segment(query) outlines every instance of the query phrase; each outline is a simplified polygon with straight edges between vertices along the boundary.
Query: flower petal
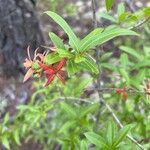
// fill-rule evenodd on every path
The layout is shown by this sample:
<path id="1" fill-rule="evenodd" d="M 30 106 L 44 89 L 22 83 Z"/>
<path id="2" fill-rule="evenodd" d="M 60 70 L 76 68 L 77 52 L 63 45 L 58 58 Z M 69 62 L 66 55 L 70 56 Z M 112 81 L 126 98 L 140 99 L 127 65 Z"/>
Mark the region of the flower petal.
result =
<path id="1" fill-rule="evenodd" d="M 50 75 L 48 78 L 48 79 L 45 85 L 43 86 L 47 87 L 54 79 L 55 75 Z"/>
<path id="2" fill-rule="evenodd" d="M 57 65 L 56 67 L 55 67 L 57 71 L 61 70 L 64 65 L 65 65 L 66 61 L 66 59 L 62 59 Z"/>
<path id="3" fill-rule="evenodd" d="M 25 75 L 23 81 L 24 83 L 26 81 L 33 75 L 34 71 L 32 68 L 30 68 Z"/>
<path id="4" fill-rule="evenodd" d="M 28 46 L 27 49 L 28 58 L 31 62 L 32 60 L 31 61 L 30 51 L 30 46 Z"/>
<path id="5" fill-rule="evenodd" d="M 40 62 L 38 62 L 39 65 L 41 69 L 43 69 L 45 71 L 49 69 L 49 66 L 44 64 Z"/>
<path id="6" fill-rule="evenodd" d="M 65 84 L 65 80 L 64 79 L 61 75 L 62 74 L 57 73 L 57 77 L 60 79 L 63 84 Z"/>
<path id="7" fill-rule="evenodd" d="M 30 60 L 26 58 L 24 63 L 23 64 L 25 68 L 28 68 L 32 66 L 32 61 L 30 61 Z"/>
<path id="8" fill-rule="evenodd" d="M 50 75 L 55 74 L 55 71 L 51 69 L 47 69 L 49 70 L 44 71 L 44 73 Z"/>

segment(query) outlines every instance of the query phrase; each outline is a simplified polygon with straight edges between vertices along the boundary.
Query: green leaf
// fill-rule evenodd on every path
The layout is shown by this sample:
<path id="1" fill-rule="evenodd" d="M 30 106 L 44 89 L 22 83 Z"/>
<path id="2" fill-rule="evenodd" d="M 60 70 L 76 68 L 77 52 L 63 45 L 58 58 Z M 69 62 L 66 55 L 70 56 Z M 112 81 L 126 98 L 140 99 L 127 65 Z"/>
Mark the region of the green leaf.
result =
<path id="1" fill-rule="evenodd" d="M 125 7 L 124 3 L 120 3 L 118 6 L 117 13 L 118 17 L 125 13 Z"/>
<path id="2" fill-rule="evenodd" d="M 144 57 L 142 56 L 137 52 L 135 52 L 137 51 L 129 47 L 125 46 L 120 46 L 119 48 L 123 51 L 131 55 L 137 59 L 137 60 L 142 61 L 140 60 Z"/>
<path id="3" fill-rule="evenodd" d="M 62 59 L 59 55 L 58 53 L 54 52 L 52 53 L 51 53 L 47 55 L 46 56 L 44 60 L 45 64 L 49 65 L 52 64 L 53 64 L 61 60 Z"/>
<path id="4" fill-rule="evenodd" d="M 78 69 L 78 64 L 77 64 L 72 60 L 68 60 L 67 63 L 67 67 L 68 75 L 69 77 L 73 75 L 77 72 L 78 72 L 79 68 Z"/>
<path id="5" fill-rule="evenodd" d="M 147 18 L 148 17 L 150 16 L 150 7 L 148 7 L 144 9 L 144 14 Z"/>
<path id="6" fill-rule="evenodd" d="M 74 95 L 76 96 L 80 96 L 83 91 L 89 83 L 91 83 L 93 79 L 91 78 L 84 79 L 82 78 L 80 82 L 76 88 L 74 90 Z"/>
<path id="7" fill-rule="evenodd" d="M 8 122 L 10 117 L 9 113 L 6 113 L 5 117 L 4 118 L 3 124 L 9 123 Z"/>
<path id="8" fill-rule="evenodd" d="M 86 60 L 85 57 L 79 54 L 78 53 L 75 57 L 75 60 L 74 58 L 75 63 L 85 62 L 84 61 Z"/>
<path id="9" fill-rule="evenodd" d="M 130 81 L 130 79 L 128 73 L 124 68 L 120 68 L 119 70 L 121 75 L 123 76 L 126 81 L 126 84 L 129 85 Z"/>
<path id="10" fill-rule="evenodd" d="M 105 4 L 107 11 L 111 10 L 113 4 L 113 0 L 105 0 Z"/>
<path id="11" fill-rule="evenodd" d="M 79 40 L 70 27 L 67 23 L 62 17 L 55 13 L 51 11 L 49 11 L 45 12 L 45 13 L 52 18 L 55 22 L 61 26 L 64 31 L 65 31 L 69 38 L 69 42 L 72 47 L 76 50 L 79 51 Z"/>
<path id="12" fill-rule="evenodd" d="M 95 74 L 98 74 L 99 72 L 96 62 L 92 59 L 88 57 L 86 57 L 85 61 L 81 63 L 81 66 L 89 71 L 90 71 Z"/>
<path id="13" fill-rule="evenodd" d="M 75 56 L 72 54 L 72 53 L 65 49 L 57 49 L 57 51 L 60 57 L 62 58 L 66 57 L 67 58 L 71 58 Z"/>
<path id="14" fill-rule="evenodd" d="M 118 23 L 117 22 L 116 18 L 113 17 L 106 13 L 102 13 L 101 12 L 100 17 L 110 21 L 114 23 Z"/>
<path id="15" fill-rule="evenodd" d="M 62 41 L 55 33 L 51 32 L 49 32 L 49 36 L 56 47 L 61 49 L 65 49 L 65 47 Z"/>
<path id="16" fill-rule="evenodd" d="M 90 39 L 95 37 L 95 35 L 99 34 L 105 29 L 101 28 L 97 28 L 92 31 L 81 40 L 81 46 L 83 43 L 87 43 L 85 42 Z M 80 48 L 80 51 L 82 51 L 82 48 Z"/>
<path id="17" fill-rule="evenodd" d="M 84 140 L 83 139 L 80 143 L 80 150 L 88 150 L 87 142 Z"/>
<path id="18" fill-rule="evenodd" d="M 80 113 L 80 117 L 83 117 L 88 114 L 92 112 L 97 110 L 98 106 L 97 104 L 91 104 L 90 106 L 86 106 L 86 108 L 83 107 L 83 108 Z"/>
<path id="19" fill-rule="evenodd" d="M 122 141 L 124 139 L 131 128 L 131 125 L 127 125 L 125 126 L 120 130 L 118 134 L 115 138 L 113 143 L 113 147 L 117 147 Z"/>
<path id="20" fill-rule="evenodd" d="M 64 133 L 67 132 L 70 127 L 74 127 L 76 125 L 76 121 L 72 120 L 74 121 L 71 121 L 64 123 L 61 127 L 58 132 L 60 133 Z"/>
<path id="21" fill-rule="evenodd" d="M 101 62 L 107 61 L 112 55 L 112 52 L 108 52 L 104 54 L 103 54 L 100 59 Z"/>
<path id="22" fill-rule="evenodd" d="M 2 137 L 2 144 L 3 144 L 5 148 L 10 149 L 10 144 L 7 136 L 6 135 Z"/>
<path id="23" fill-rule="evenodd" d="M 67 104 L 63 102 L 62 104 L 61 102 L 61 108 L 66 112 L 67 112 L 68 115 L 72 117 L 77 117 L 76 113 L 74 108 Z"/>
<path id="24" fill-rule="evenodd" d="M 129 64 L 130 63 L 128 59 L 128 55 L 124 53 L 122 54 L 121 55 L 120 60 L 121 66 L 125 69 L 127 69 Z"/>
<path id="25" fill-rule="evenodd" d="M 141 61 L 136 64 L 135 65 L 133 69 L 138 69 L 144 67 L 145 68 L 146 67 L 150 67 L 150 60 L 145 59 Z"/>
<path id="26" fill-rule="evenodd" d="M 19 135 L 19 130 L 16 129 L 13 133 L 14 137 L 15 140 L 18 145 L 21 145 Z"/>
<path id="27" fill-rule="evenodd" d="M 82 52 L 83 52 L 90 49 L 95 47 L 96 46 L 100 45 L 116 37 L 120 36 L 131 35 L 137 35 L 135 36 L 139 35 L 133 31 L 127 29 L 123 29 L 118 27 L 109 27 L 105 29 L 102 33 L 98 33 L 93 36 L 89 37 L 86 41 L 82 42 L 81 40 L 81 46 L 80 48 Z"/>
<path id="28" fill-rule="evenodd" d="M 93 144 L 100 148 L 103 148 L 108 149 L 109 148 L 107 144 L 105 139 L 99 135 L 93 132 L 86 132 L 88 133 L 84 133 L 84 134 L 89 141 Z"/>
<path id="29" fill-rule="evenodd" d="M 116 67 L 114 65 L 107 63 L 101 63 L 100 66 L 106 69 L 116 71 Z"/>
<path id="30" fill-rule="evenodd" d="M 120 23 L 121 22 L 125 21 L 125 20 L 129 15 L 129 13 L 128 12 L 124 12 L 126 13 L 122 13 L 118 18 Z"/>
<path id="31" fill-rule="evenodd" d="M 116 127 L 113 121 L 109 121 L 107 125 L 107 131 L 106 135 L 109 145 L 112 146 L 114 137 L 115 137 L 116 131 Z"/>

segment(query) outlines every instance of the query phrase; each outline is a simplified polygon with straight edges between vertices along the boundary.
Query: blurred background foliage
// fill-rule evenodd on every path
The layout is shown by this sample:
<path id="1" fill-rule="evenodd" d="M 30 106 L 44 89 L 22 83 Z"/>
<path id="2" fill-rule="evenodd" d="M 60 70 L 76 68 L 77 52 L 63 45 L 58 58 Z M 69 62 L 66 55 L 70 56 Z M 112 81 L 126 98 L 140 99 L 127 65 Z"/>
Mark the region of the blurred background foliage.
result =
<path id="1" fill-rule="evenodd" d="M 106 101 L 112 108 L 115 113 L 125 127 L 121 130 L 113 119 L 109 111 L 103 106 L 100 111 L 100 119 L 97 125 L 96 120 L 97 112 L 99 109 L 99 99 L 98 94 L 95 90 L 94 85 L 94 81 L 96 77 L 82 70 L 72 77 L 66 77 L 66 84 L 62 85 L 57 79 L 47 88 L 43 88 L 44 79 L 32 82 L 30 86 L 30 90 L 33 91 L 28 100 L 21 105 L 17 104 L 15 105 L 16 109 L 14 114 L 9 114 L 9 106 L 7 109 L 7 97 L 1 97 L 0 102 L 1 121 L 0 126 L 0 140 L 2 145 L 0 149 L 23 150 L 31 149 L 44 150 L 57 150 L 61 149 L 68 150 L 104 149 L 113 150 L 136 150 L 140 149 L 126 137 L 127 132 L 131 135 L 148 150 L 150 149 L 150 114 L 149 110 L 150 106 L 150 101 L 145 93 L 143 82 L 147 83 L 150 76 L 150 42 L 150 21 L 148 21 L 143 24 L 133 29 L 141 35 L 138 37 L 125 37 L 117 38 L 108 42 L 101 47 L 101 52 L 99 60 L 99 64 L 101 69 L 101 73 L 100 78 L 102 91 L 99 91 Z M 47 10 L 50 10 L 58 13 L 65 18 L 68 23 L 71 24 L 75 32 L 81 37 L 93 29 L 92 18 L 91 1 L 87 0 L 88 1 L 46 0 L 38 0 L 36 3 L 37 14 L 40 19 L 40 23 L 45 39 L 46 47 L 52 45 L 47 35 L 48 31 L 53 31 L 62 38 L 66 43 L 67 37 L 60 29 L 60 28 L 50 21 L 42 13 Z M 120 26 L 125 28 L 129 28 L 136 25 L 146 17 L 144 12 L 150 10 L 145 8 L 150 5 L 147 1 L 137 1 L 133 3 L 126 1 L 124 5 L 118 1 L 118 3 L 115 2 L 111 11 L 107 12 L 105 6 L 105 1 L 97 1 L 97 12 L 98 24 L 103 27 L 110 25 Z M 116 93 L 116 88 L 123 88 L 128 87 L 128 99 L 124 100 L 122 96 Z M 92 50 L 90 53 L 93 54 Z"/>

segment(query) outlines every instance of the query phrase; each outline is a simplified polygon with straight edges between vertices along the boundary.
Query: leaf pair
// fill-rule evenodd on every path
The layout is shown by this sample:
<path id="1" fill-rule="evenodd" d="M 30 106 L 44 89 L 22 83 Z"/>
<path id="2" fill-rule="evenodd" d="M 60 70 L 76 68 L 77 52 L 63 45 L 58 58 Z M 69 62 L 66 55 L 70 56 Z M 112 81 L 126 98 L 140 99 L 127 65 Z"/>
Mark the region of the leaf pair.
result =
<path id="1" fill-rule="evenodd" d="M 69 58 L 68 65 L 67 65 L 69 69 L 69 74 L 73 74 L 77 72 L 78 69 L 84 66 L 84 68 L 96 74 L 98 73 L 98 69 L 96 63 L 89 57 L 85 55 L 85 52 L 114 38 L 118 36 L 131 35 L 138 35 L 135 32 L 127 29 L 124 29 L 112 26 L 105 29 L 105 30 L 101 28 L 97 28 L 92 31 L 86 36 L 82 39 L 80 40 L 75 34 L 67 23 L 62 17 L 55 13 L 50 11 L 44 12 L 49 16 L 58 24 L 59 24 L 66 33 L 68 36 L 69 40 L 69 44 L 71 48 L 70 52 L 64 45 L 61 39 L 55 34 L 51 32 L 49 35 L 52 41 L 57 48 L 58 49 L 58 53 L 57 57 L 55 56 L 49 58 L 47 60 L 47 64 L 50 59 L 51 58 L 54 60 L 55 57 L 55 61 L 53 61 L 54 63 L 57 59 L 59 61 L 60 58 L 64 57 Z"/>
<path id="2" fill-rule="evenodd" d="M 81 40 L 75 35 L 71 28 L 63 18 L 57 14 L 53 12 L 49 11 L 46 12 L 46 14 L 52 18 L 55 22 L 61 26 L 68 36 L 69 38 L 69 42 L 72 48 L 73 48 L 78 52 L 83 52 L 98 45 L 100 45 L 115 37 L 123 35 L 138 35 L 135 32 L 127 29 L 117 28 L 108 28 L 108 30 L 103 30 L 102 28 L 98 28 L 91 32 L 84 38 Z M 62 42 L 61 45 L 62 47 Z"/>
<path id="3" fill-rule="evenodd" d="M 122 128 L 118 133 L 116 129 L 117 129 L 113 122 L 109 122 L 107 128 L 106 135 L 105 137 L 97 134 L 93 132 L 89 132 L 85 133 L 86 138 L 93 144 L 100 148 L 102 148 L 106 150 L 116 150 L 119 146 L 120 144 L 123 140 L 131 128 L 131 125 L 128 125 L 123 128 Z"/>

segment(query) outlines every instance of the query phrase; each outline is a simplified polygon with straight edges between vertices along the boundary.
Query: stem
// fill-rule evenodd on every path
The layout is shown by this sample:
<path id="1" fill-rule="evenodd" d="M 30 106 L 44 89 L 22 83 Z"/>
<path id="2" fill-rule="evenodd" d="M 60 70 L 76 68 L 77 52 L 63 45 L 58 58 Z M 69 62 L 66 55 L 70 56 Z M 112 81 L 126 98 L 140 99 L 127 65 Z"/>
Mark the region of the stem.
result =
<path id="1" fill-rule="evenodd" d="M 137 28 L 141 26 L 147 22 L 149 21 L 150 17 L 147 17 L 147 18 L 143 20 L 137 24 L 129 28 L 130 30 L 133 29 Z"/>
<path id="2" fill-rule="evenodd" d="M 101 99 L 101 95 L 99 91 L 101 87 L 100 80 L 100 75 L 101 74 L 99 74 L 97 78 L 96 83 L 96 90 L 98 94 L 99 98 L 99 107 L 98 111 L 96 115 L 96 128 L 97 128 L 99 121 L 101 112 L 101 108 L 103 104 L 103 101 Z M 97 22 L 96 11 L 96 4 L 95 0 L 91 0 L 92 7 L 93 21 L 93 27 L 96 28 L 97 28 L 98 24 Z M 95 50 L 95 55 L 96 63 L 98 67 L 99 73 L 100 73 L 100 70 L 101 72 L 99 62 L 100 53 L 100 49 L 97 48 L 97 50 Z"/>
<path id="3" fill-rule="evenodd" d="M 116 122 L 122 129 L 123 127 L 123 126 L 119 119 L 115 114 L 111 108 L 102 97 L 100 94 L 99 90 L 100 91 L 101 84 L 100 86 L 100 79 L 98 75 L 97 81 L 96 85 L 97 84 L 96 88 L 99 96 L 99 107 L 98 112 L 96 116 L 96 126 L 98 125 L 101 111 L 101 106 L 103 105 L 107 106 L 106 107 L 109 111 Z M 95 29 L 98 25 L 97 24 L 96 9 L 96 4 L 95 0 L 91 0 L 92 5 L 93 19 L 93 25 Z M 128 138 L 138 146 L 141 150 L 145 150 L 145 148 L 132 137 L 133 136 L 127 135 Z M 99 71 L 100 73 L 99 58 L 100 54 L 100 50 L 96 50 L 95 55 L 96 53 L 96 62 L 98 66 Z M 132 29 L 136 27 L 138 27 L 144 23 L 146 22 L 144 21 L 145 22 L 141 23 L 138 25 L 131 28 Z"/>
<path id="4" fill-rule="evenodd" d="M 91 3 L 92 3 L 92 7 L 93 19 L 93 25 L 95 29 L 98 25 L 97 24 L 96 10 L 96 5 L 95 0 L 92 0 Z"/>

